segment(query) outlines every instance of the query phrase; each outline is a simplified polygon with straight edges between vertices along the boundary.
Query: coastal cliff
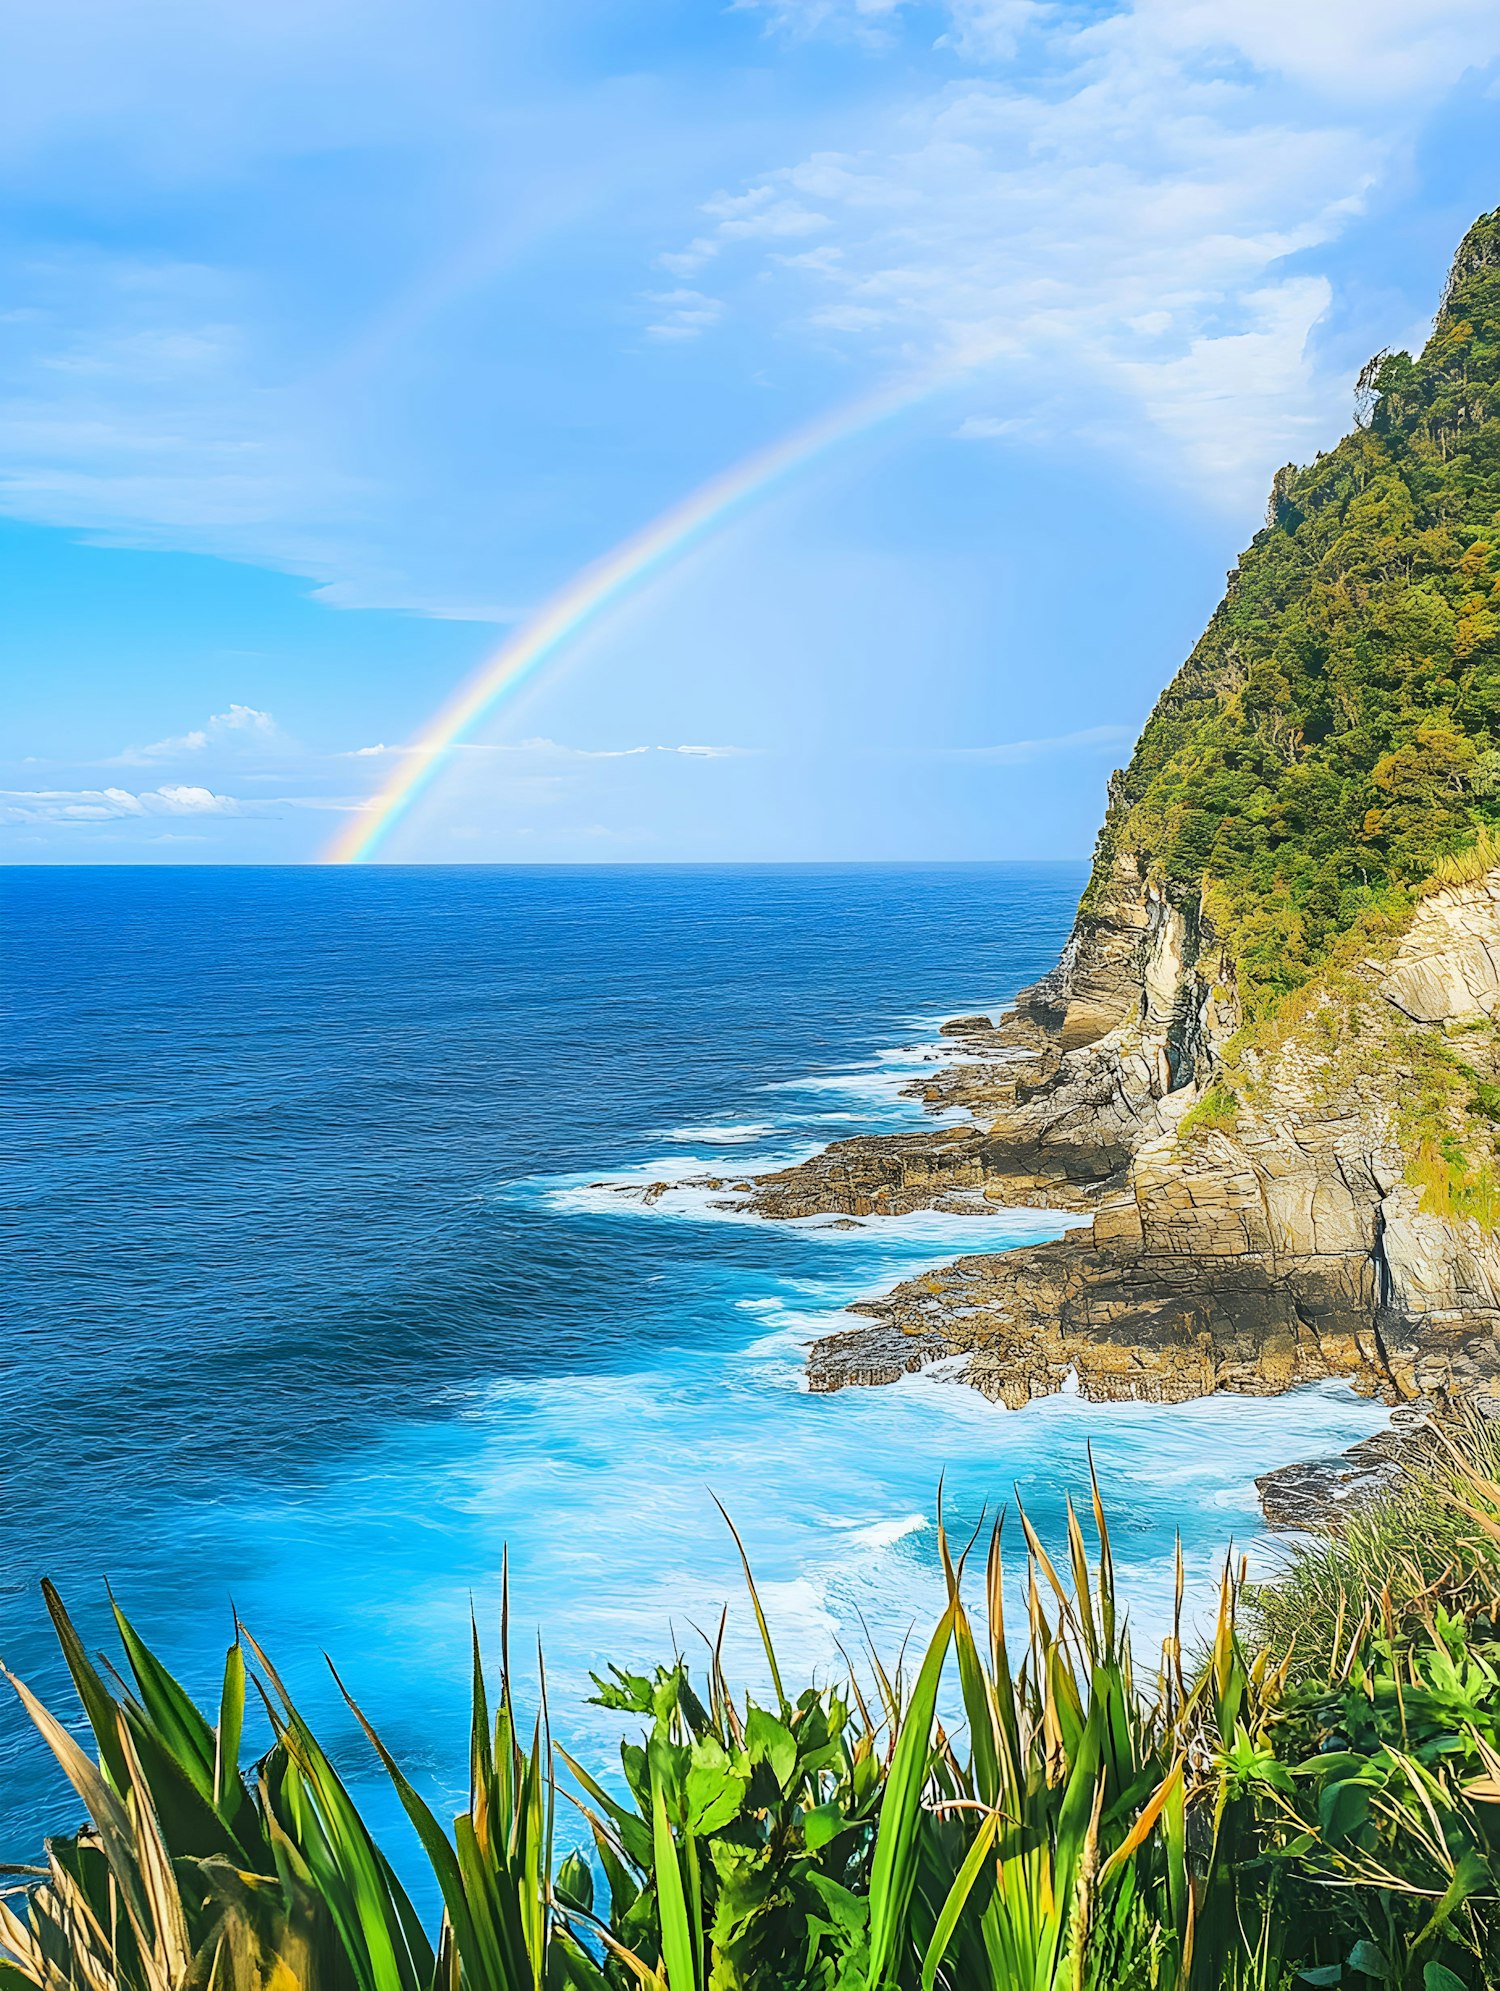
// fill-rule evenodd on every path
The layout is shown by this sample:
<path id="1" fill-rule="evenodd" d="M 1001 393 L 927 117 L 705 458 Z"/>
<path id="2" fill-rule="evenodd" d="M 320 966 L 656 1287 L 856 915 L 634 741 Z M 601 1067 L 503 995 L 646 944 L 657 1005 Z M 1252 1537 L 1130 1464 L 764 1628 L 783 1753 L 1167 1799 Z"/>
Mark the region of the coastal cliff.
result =
<path id="1" fill-rule="evenodd" d="M 755 1184 L 756 1206 L 769 1217 L 1026 1204 L 1076 1211 L 1084 1221 L 1057 1242 L 965 1259 L 854 1309 L 871 1323 L 818 1342 L 809 1361 L 814 1389 L 883 1382 L 937 1359 L 962 1357 L 965 1380 L 1013 1407 L 1075 1379 L 1086 1397 L 1179 1400 L 1220 1389 L 1265 1395 L 1316 1378 L 1345 1377 L 1392 1402 L 1500 1398 L 1500 344 L 1500 213 L 1482 218 L 1464 240 L 1425 351 L 1378 356 L 1360 378 L 1360 421 L 1335 451 L 1276 475 L 1266 524 L 1242 558 L 1204 637 L 1157 705 L 1128 768 L 1114 776 L 1091 877 L 1061 961 L 999 1020 L 965 1017 L 946 1027 L 960 1054 L 924 1091 L 931 1105 L 964 1110 L 964 1125 L 845 1143 Z"/>

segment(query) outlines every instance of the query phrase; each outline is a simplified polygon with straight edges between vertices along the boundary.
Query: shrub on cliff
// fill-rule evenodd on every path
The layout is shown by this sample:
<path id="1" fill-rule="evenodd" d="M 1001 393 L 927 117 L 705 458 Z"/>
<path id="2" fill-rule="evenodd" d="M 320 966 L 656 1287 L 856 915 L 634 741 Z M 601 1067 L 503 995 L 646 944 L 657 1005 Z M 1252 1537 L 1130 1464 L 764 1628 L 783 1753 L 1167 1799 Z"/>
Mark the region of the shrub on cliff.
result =
<path id="1" fill-rule="evenodd" d="M 1236 967 L 1247 1016 L 1262 1014 L 1317 969 L 1333 940 L 1371 910 L 1399 905 L 1438 867 L 1500 819 L 1500 210 L 1477 221 L 1460 247 L 1434 330 L 1420 356 L 1381 354 L 1362 375 L 1363 416 L 1349 437 L 1310 465 L 1277 473 L 1266 525 L 1243 555 L 1207 631 L 1154 710 L 1112 799 L 1083 912 L 1100 906 L 1118 853 L 1137 852 L 1157 875 L 1181 889 L 1211 883 L 1214 918 Z"/>

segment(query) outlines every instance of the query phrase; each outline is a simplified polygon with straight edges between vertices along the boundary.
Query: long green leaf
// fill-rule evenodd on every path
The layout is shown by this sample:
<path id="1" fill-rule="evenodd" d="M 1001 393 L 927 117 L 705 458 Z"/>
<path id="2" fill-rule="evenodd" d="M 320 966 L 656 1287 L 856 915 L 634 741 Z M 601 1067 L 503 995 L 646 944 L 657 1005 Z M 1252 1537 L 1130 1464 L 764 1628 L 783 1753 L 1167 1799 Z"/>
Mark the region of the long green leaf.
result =
<path id="1" fill-rule="evenodd" d="M 955 1877 L 942 1907 L 922 1964 L 922 1991 L 932 1991 L 937 1975 L 972 1890 L 994 1846 L 999 1822 L 991 1812 L 984 1820 Z"/>
<path id="2" fill-rule="evenodd" d="M 894 1978 L 893 1966 L 915 1877 L 917 1850 L 922 1818 L 922 1797 L 932 1753 L 932 1734 L 938 1690 L 955 1617 L 955 1605 L 950 1601 L 926 1654 L 896 1738 L 877 1822 L 875 1849 L 870 1878 L 870 1936 L 866 1983 L 869 1991 L 884 1991 Z"/>
<path id="3" fill-rule="evenodd" d="M 693 1947 L 692 1933 L 680 1866 L 660 1782 L 654 1775 L 652 1783 L 652 1814 L 654 1870 L 663 1959 L 669 1991 L 699 1991 L 699 1970 Z"/>

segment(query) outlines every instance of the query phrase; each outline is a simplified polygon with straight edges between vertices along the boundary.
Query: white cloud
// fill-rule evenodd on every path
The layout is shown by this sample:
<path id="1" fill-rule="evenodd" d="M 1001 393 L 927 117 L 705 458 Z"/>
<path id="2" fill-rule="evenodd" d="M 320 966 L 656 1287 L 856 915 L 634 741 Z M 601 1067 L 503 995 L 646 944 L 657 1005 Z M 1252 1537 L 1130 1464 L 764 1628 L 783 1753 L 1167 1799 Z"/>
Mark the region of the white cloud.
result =
<path id="1" fill-rule="evenodd" d="M 1024 416 L 1005 417 L 970 416 L 964 419 L 953 432 L 956 438 L 962 440 L 994 440 L 1026 433 L 1034 425 Z"/>
<path id="2" fill-rule="evenodd" d="M 245 807 L 236 797 L 219 794 L 199 785 L 165 784 L 155 789 L 137 793 L 117 787 L 77 790 L 0 790 L 0 823 L 84 824 L 133 818 L 173 816 L 239 815 Z"/>
<path id="3" fill-rule="evenodd" d="M 647 301 L 660 315 L 646 326 L 648 335 L 658 340 L 685 340 L 695 338 L 718 322 L 725 312 L 722 301 L 691 288 L 679 288 L 671 291 L 648 294 Z"/>
<path id="4" fill-rule="evenodd" d="M 105 823 L 144 822 L 166 818 L 272 818 L 287 810 L 358 812 L 371 806 L 367 798 L 342 795 L 284 795 L 243 799 L 194 784 L 164 784 L 155 789 L 136 792 L 117 787 L 70 790 L 0 790 L 0 827 L 31 825 L 83 827 Z M 185 836 L 177 840 L 202 840 Z M 164 840 L 165 832 L 152 840 Z"/>
<path id="5" fill-rule="evenodd" d="M 636 746 L 620 749 L 587 749 L 566 745 L 545 737 L 534 737 L 517 743 L 502 745 L 492 750 L 575 759 L 606 759 L 633 758 L 651 752 L 648 746 Z"/>
<path id="6" fill-rule="evenodd" d="M 1287 272 L 1284 260 L 1335 238 L 1444 92 L 1470 67 L 1500 56 L 1500 7 L 1477 0 L 1138 0 L 1099 19 L 1021 0 L 948 0 L 942 39 L 966 74 L 906 106 L 860 149 L 813 152 L 707 202 L 681 267 L 716 263 L 716 289 L 738 310 L 736 290 L 809 340 L 879 357 L 892 369 L 931 366 L 970 374 L 965 436 L 1080 433 L 1162 459 L 1228 508 L 1256 502 L 1270 468 L 1332 439 L 1348 419 L 1347 383 L 1320 376 L 1309 340 L 1332 295 L 1322 276 Z M 770 0 L 780 27 L 882 37 L 925 32 L 931 8 L 865 0 Z M 787 253 L 801 217 L 817 246 Z"/>
<path id="7" fill-rule="evenodd" d="M 703 204 L 701 212 L 717 225 L 712 233 L 698 235 L 681 250 L 659 255 L 657 264 L 684 279 L 695 275 L 729 243 L 748 241 L 784 243 L 820 233 L 832 226 L 828 216 L 806 205 L 801 199 L 789 196 L 785 189 L 768 183 L 750 188 L 740 195 L 719 194 Z M 683 290 L 654 298 L 660 304 L 680 300 L 680 309 L 714 307 L 713 320 L 723 314 L 723 301 L 703 298 L 697 291 Z M 811 262 L 819 251 L 804 252 L 797 260 Z"/>
<path id="8" fill-rule="evenodd" d="M 788 196 L 783 185 L 761 184 L 738 196 L 721 195 L 704 204 L 704 212 L 719 223 L 718 236 L 725 240 L 778 240 L 795 239 L 824 231 L 831 225 L 828 216 L 807 206 L 801 199 Z"/>
<path id="9" fill-rule="evenodd" d="M 1106 724 L 1049 737 L 999 743 L 987 746 L 940 750 L 941 758 L 1001 765 L 1022 764 L 1044 756 L 1132 743 L 1139 729 L 1115 724 Z"/>
<path id="10" fill-rule="evenodd" d="M 116 759 L 117 764 L 128 765 L 175 758 L 201 752 L 211 745 L 221 745 L 227 742 L 265 742 L 278 734 L 277 725 L 272 713 L 232 701 L 225 711 L 211 715 L 200 727 L 138 747 L 126 748 Z"/>

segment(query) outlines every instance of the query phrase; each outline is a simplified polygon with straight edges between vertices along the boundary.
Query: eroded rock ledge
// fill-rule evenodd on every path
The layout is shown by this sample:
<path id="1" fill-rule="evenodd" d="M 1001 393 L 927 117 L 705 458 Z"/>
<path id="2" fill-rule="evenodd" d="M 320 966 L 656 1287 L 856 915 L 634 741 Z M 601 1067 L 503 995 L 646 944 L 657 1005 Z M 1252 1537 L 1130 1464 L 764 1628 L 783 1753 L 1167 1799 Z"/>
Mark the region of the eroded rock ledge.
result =
<path id="1" fill-rule="evenodd" d="M 1046 1205 L 1088 1219 L 1056 1242 L 968 1257 L 853 1309 L 871 1323 L 818 1341 L 808 1363 L 814 1390 L 883 1383 L 938 1360 L 991 1398 L 1016 1408 L 1074 1378 L 1086 1398 L 1180 1401 L 1218 1390 L 1261 1395 L 1336 1376 L 1396 1406 L 1458 1395 L 1500 1408 L 1500 1243 L 1474 1219 L 1424 1207 L 1403 1151 L 1403 1105 L 1421 1083 L 1431 1038 L 1460 1045 L 1477 1082 L 1500 1082 L 1500 874 L 1428 896 L 1390 959 L 1360 963 L 1311 1005 L 1295 1030 L 1241 1062 L 1235 1099 L 1224 1102 L 1222 1051 L 1239 1024 L 1230 974 L 1200 903 L 1169 900 L 1128 857 L 1120 859 L 1102 912 L 1079 922 L 1058 967 L 1001 1019 L 962 1018 L 947 1026 L 961 1058 L 915 1088 L 935 1108 L 963 1110 L 964 1123 L 920 1133 L 842 1141 L 802 1166 L 757 1178 L 752 1199 L 768 1218 Z M 1386 1471 L 1389 1455 L 1379 1446 L 1347 1472 Z"/>

